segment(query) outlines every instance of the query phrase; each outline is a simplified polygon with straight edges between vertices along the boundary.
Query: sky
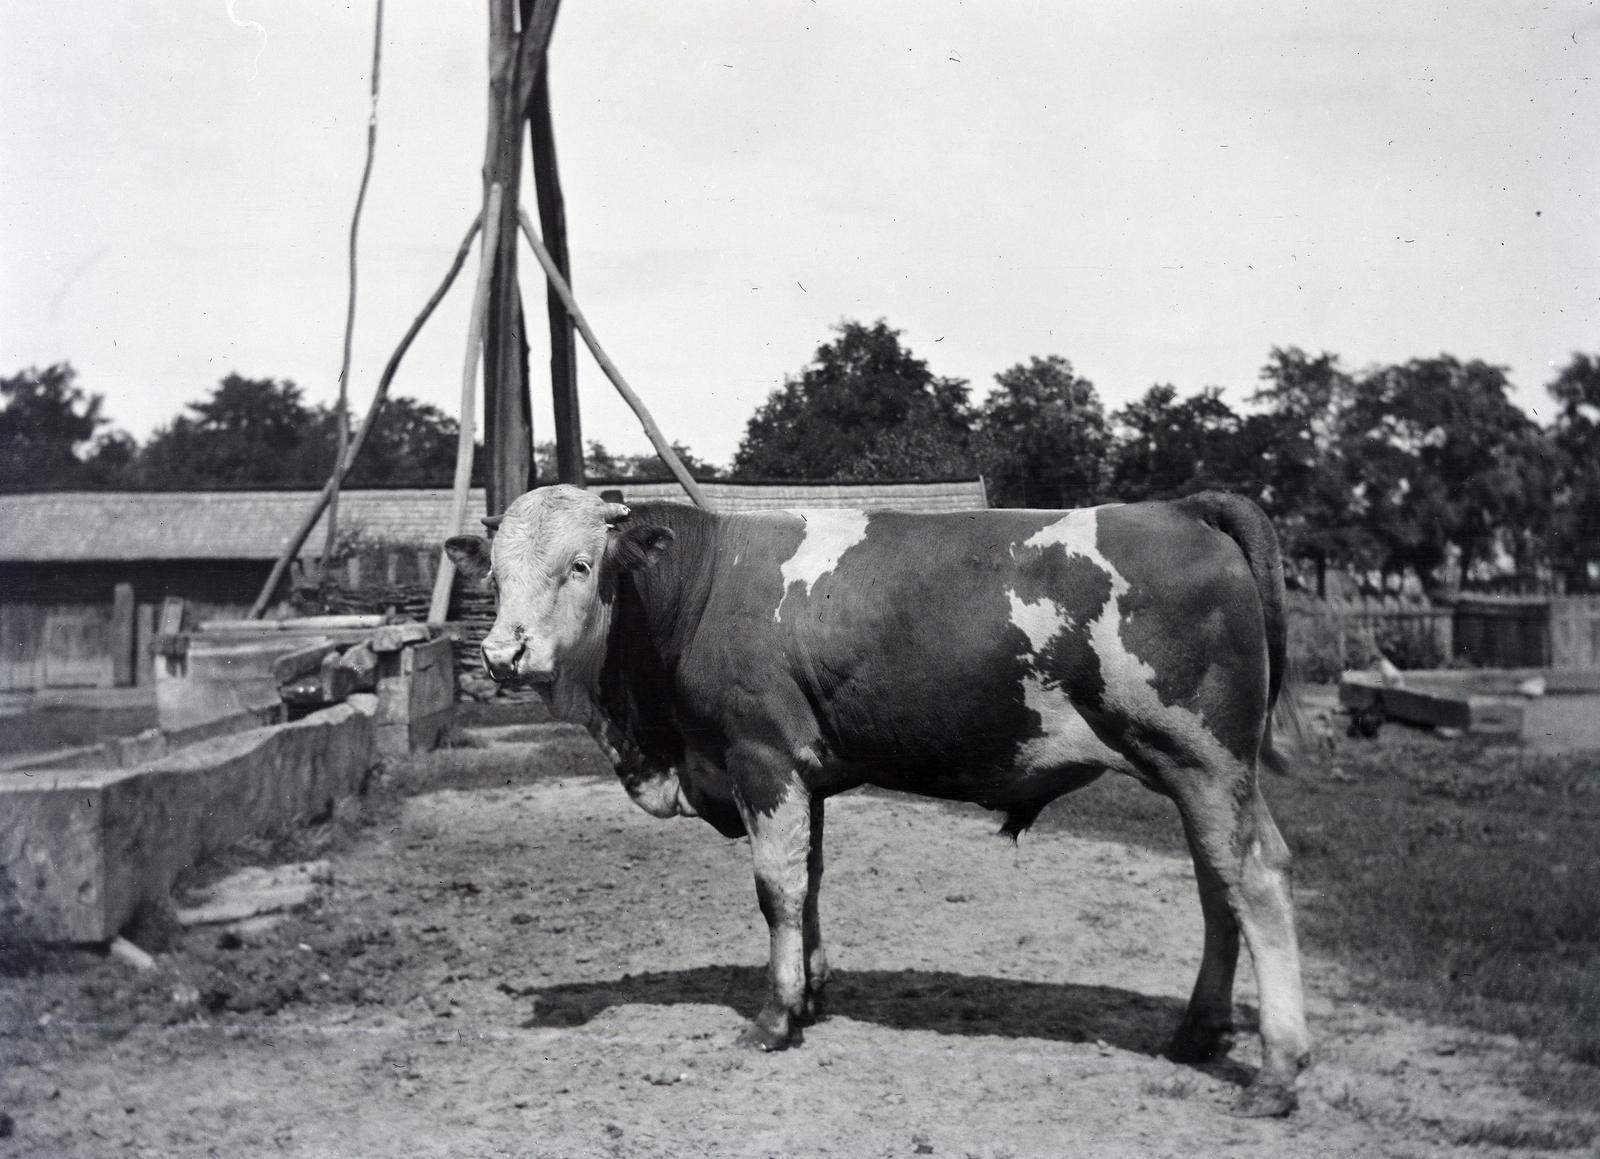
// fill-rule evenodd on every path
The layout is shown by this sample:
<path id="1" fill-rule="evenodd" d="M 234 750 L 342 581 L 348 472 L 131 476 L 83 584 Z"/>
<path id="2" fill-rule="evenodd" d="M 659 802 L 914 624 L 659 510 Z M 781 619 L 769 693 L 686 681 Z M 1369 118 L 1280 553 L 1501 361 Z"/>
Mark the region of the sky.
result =
<path id="1" fill-rule="evenodd" d="M 1447 353 L 1507 367 L 1519 404 L 1548 418 L 1546 384 L 1574 350 L 1600 352 L 1600 9 L 1593 0 L 1349 0 L 1345 3 L 1154 0 L 721 0 L 566 0 L 548 66 L 577 297 L 602 343 L 670 437 L 712 462 L 728 462 L 755 407 L 806 364 L 840 319 L 886 320 L 935 373 L 967 379 L 981 400 L 999 372 L 1032 356 L 1063 355 L 1113 409 L 1166 382 L 1185 394 L 1213 384 L 1243 407 L 1274 345 L 1337 353 L 1351 369 Z M 313 402 L 336 398 L 347 292 L 345 247 L 364 154 L 372 43 L 373 0 L 58 0 L 3 6 L 0 29 L 0 375 L 68 360 L 117 426 L 143 438 L 232 373 L 296 381 Z M 385 4 L 377 158 L 362 224 L 351 402 L 362 413 L 393 347 L 439 281 L 479 205 L 485 132 L 487 5 L 391 0 Z M 392 389 L 458 413 L 471 284 L 465 274 L 409 353 Z M 592 362 L 580 356 L 584 436 L 631 454 L 647 449 L 640 427 Z M 523 250 L 535 386 L 535 439 L 552 437 L 540 278 Z"/>

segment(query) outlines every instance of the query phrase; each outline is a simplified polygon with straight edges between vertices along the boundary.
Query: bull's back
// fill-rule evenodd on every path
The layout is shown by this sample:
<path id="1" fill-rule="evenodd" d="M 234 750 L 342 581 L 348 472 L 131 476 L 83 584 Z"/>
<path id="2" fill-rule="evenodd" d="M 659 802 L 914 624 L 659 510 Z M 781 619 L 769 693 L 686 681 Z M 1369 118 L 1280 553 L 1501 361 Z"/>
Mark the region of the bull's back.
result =
<path id="1" fill-rule="evenodd" d="M 766 710 L 815 719 L 835 756 L 889 770 L 1004 769 L 1015 763 L 1020 748 L 1058 728 L 1063 715 L 1115 713 L 1134 683 L 1162 702 L 1199 706 L 1220 662 L 1230 683 L 1261 668 L 1259 603 L 1244 557 L 1227 537 L 1165 503 L 1063 511 L 1000 510 L 942 515 L 827 513 L 732 518 L 707 616 L 713 672 L 744 715 Z"/>

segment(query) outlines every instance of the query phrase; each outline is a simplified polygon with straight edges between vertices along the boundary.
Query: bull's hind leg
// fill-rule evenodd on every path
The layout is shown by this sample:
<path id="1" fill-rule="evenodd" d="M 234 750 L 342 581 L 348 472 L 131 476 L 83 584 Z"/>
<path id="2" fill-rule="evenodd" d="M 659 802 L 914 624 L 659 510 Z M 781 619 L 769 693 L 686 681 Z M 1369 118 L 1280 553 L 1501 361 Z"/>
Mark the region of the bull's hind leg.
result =
<path id="1" fill-rule="evenodd" d="M 740 811 L 749 834 L 758 901 L 769 928 L 768 992 L 762 1010 L 741 1036 L 740 1043 L 766 1050 L 782 1050 L 792 1044 L 807 1013 L 807 927 L 815 924 L 814 905 L 808 905 L 811 861 L 821 853 L 812 854 L 813 810 L 809 793 L 795 781 L 765 787 L 754 802 L 738 793 Z"/>
<path id="2" fill-rule="evenodd" d="M 806 987 L 801 1022 L 808 1025 L 825 1018 L 825 989 L 830 973 L 826 954 L 821 938 L 818 902 L 823 869 L 824 801 L 822 797 L 813 797 L 810 802 L 810 828 L 807 870 L 807 886 L 803 910 L 803 950 L 805 957 Z"/>
<path id="3" fill-rule="evenodd" d="M 1166 1053 L 1175 1061 L 1186 1063 L 1205 1062 L 1226 1053 L 1232 1044 L 1232 996 L 1239 949 L 1239 929 L 1222 882 L 1191 840 L 1200 899 L 1205 923 L 1204 950 L 1199 972 L 1184 1019 L 1175 1033 Z"/>
<path id="4" fill-rule="evenodd" d="M 1217 1051 L 1227 1030 L 1239 933 L 1250 950 L 1258 981 L 1263 1062 L 1255 1081 L 1241 1094 L 1235 1109 L 1243 1114 L 1257 1116 L 1285 1114 L 1295 1106 L 1294 1081 L 1309 1059 L 1309 1037 L 1305 1025 L 1298 949 L 1289 884 L 1290 855 L 1247 768 L 1230 775 L 1210 775 L 1192 770 L 1174 780 L 1173 788 L 1194 857 L 1207 929 L 1205 953 L 1189 1011 L 1173 1043 L 1174 1055 L 1205 1056 Z"/>

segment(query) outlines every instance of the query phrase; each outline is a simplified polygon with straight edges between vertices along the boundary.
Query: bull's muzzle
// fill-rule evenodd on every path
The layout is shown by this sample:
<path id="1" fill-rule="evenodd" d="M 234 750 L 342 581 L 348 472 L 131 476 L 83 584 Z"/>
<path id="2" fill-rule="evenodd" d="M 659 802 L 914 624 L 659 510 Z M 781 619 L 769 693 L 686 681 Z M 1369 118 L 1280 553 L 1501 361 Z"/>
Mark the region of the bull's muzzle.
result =
<path id="1" fill-rule="evenodd" d="M 537 684 L 548 683 L 554 674 L 548 669 L 537 667 L 533 662 L 524 643 L 516 640 L 505 644 L 492 643 L 486 640 L 480 648 L 485 667 L 491 678 L 498 683 L 524 682 Z"/>

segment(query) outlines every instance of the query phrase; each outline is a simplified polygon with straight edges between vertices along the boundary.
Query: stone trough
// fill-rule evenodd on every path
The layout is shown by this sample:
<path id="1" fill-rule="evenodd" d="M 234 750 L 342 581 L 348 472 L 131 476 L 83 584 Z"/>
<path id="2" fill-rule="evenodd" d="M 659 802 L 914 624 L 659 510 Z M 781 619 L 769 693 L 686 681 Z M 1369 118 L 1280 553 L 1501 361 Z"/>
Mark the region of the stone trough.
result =
<path id="1" fill-rule="evenodd" d="M 0 936 L 63 944 L 114 940 L 145 906 L 169 907 L 172 882 L 182 869 L 246 836 L 267 835 L 330 813 L 335 801 L 358 792 L 380 758 L 433 748 L 453 724 L 454 688 L 450 642 L 422 624 L 384 624 L 380 617 L 324 617 L 275 623 L 222 622 L 185 631 L 175 615 L 156 640 L 156 705 L 160 728 L 101 744 L 10 759 L 0 765 Z"/>
<path id="2" fill-rule="evenodd" d="M 144 904 L 168 905 L 171 886 L 180 869 L 244 837 L 275 832 L 328 812 L 338 799 L 358 792 L 376 760 L 377 697 L 359 693 L 348 701 L 286 724 L 262 726 L 196 743 L 134 768 L 66 769 L 0 772 L 0 912 L 6 920 L 0 927 L 41 942 L 106 942 L 117 936 Z"/>

